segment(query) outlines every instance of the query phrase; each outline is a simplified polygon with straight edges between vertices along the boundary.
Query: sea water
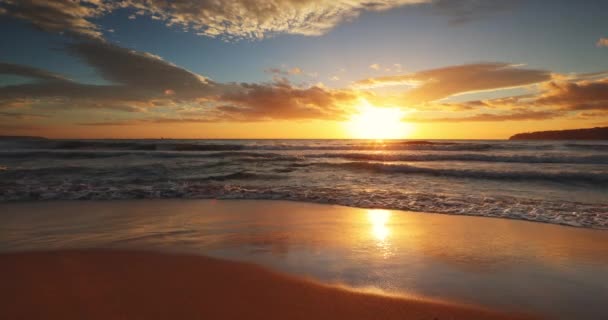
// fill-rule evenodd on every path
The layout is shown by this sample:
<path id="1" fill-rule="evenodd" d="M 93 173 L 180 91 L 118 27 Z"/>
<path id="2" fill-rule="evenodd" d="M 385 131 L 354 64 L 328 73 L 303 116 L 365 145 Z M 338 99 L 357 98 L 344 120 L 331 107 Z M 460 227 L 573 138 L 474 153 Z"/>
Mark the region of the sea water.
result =
<path id="1" fill-rule="evenodd" d="M 396 209 L 426 212 L 511 218 L 593 228 L 608 228 L 608 141 L 515 141 L 493 140 L 384 140 L 113 140 L 5 140 L 0 141 L 0 201 L 70 200 L 83 199 L 191 198 L 204 199 L 276 199 L 345 205 L 354 207 Z"/>

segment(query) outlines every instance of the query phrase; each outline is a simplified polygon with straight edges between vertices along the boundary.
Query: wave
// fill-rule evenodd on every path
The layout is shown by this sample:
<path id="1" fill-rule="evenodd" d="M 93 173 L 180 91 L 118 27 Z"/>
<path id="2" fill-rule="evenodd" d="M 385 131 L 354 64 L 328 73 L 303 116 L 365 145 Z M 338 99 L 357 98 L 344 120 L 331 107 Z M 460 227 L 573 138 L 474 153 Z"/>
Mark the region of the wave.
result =
<path id="1" fill-rule="evenodd" d="M 210 140 L 194 140 L 185 142 L 173 140 L 42 140 L 38 141 L 20 141 L 9 144 L 3 149 L 35 149 L 58 150 L 74 150 L 138 151 L 167 151 L 188 152 L 261 150 L 265 151 L 332 150 L 430 150 L 443 151 L 464 151 L 481 152 L 489 150 L 550 150 L 556 148 L 555 144 L 542 144 L 518 143 L 503 141 L 427 141 L 423 140 L 405 141 L 387 141 L 379 142 L 375 141 L 343 140 L 307 140 L 295 142 L 263 141 L 265 140 L 228 142 L 214 142 Z"/>
<path id="2" fill-rule="evenodd" d="M 38 150 L 34 151 L 18 150 L 13 151 L 0 151 L 0 159 L 10 159 L 14 158 L 21 159 L 38 159 L 42 158 L 49 159 L 89 159 L 139 156 L 149 158 L 240 158 L 246 162 L 246 158 L 286 161 L 291 160 L 295 161 L 301 159 L 301 157 L 280 154 L 276 153 L 245 151 L 207 152 L 203 153 L 197 152 L 152 151 L 132 151 L 128 150 L 122 151 L 90 150 L 80 150 L 76 151 L 66 150 Z"/>
<path id="3" fill-rule="evenodd" d="M 158 143 L 145 141 L 133 142 L 109 141 L 88 141 L 79 140 L 75 141 L 53 142 L 50 149 L 73 150 L 92 149 L 90 150 L 111 149 L 136 150 L 155 151 L 163 150 L 178 151 L 234 151 L 244 149 L 245 145 L 233 144 L 207 144 L 185 143 Z"/>
<path id="4" fill-rule="evenodd" d="M 18 185 L 13 188 L 0 188 L 0 202 L 13 201 L 62 200 L 107 200 L 144 198 L 149 199 L 169 198 L 176 199 L 252 199 L 285 200 L 344 205 L 352 207 L 394 209 L 462 215 L 469 215 L 526 220 L 582 227 L 608 229 L 608 216 L 604 203 L 588 204 L 572 201 L 557 201 L 526 199 L 502 196 L 494 197 L 483 194 L 451 195 L 418 192 L 414 193 L 391 189 L 331 188 L 293 185 L 244 185 L 220 183 L 209 181 L 200 182 L 194 181 L 170 181 L 142 184 L 85 184 L 75 181 L 52 185 Z"/>
<path id="5" fill-rule="evenodd" d="M 223 174 L 212 175 L 201 178 L 191 179 L 187 179 L 187 181 L 216 181 L 239 180 L 275 180 L 287 178 L 285 176 L 270 174 L 255 173 L 251 172 L 243 171 L 238 172 Z"/>
<path id="6" fill-rule="evenodd" d="M 309 155 L 306 157 L 319 158 L 339 158 L 353 160 L 388 161 L 407 161 L 414 162 L 437 161 L 468 161 L 491 162 L 524 163 L 558 163 L 581 164 L 608 164 L 608 155 L 595 155 L 581 156 L 559 155 L 504 155 L 473 153 L 467 153 L 463 154 L 455 153 L 427 154 L 396 154 L 374 153 L 324 153 L 320 154 Z"/>
<path id="7" fill-rule="evenodd" d="M 535 180 L 542 180 L 565 183 L 578 182 L 608 186 L 608 174 L 598 173 L 570 172 L 517 171 L 497 171 L 466 169 L 453 169 L 435 168 L 419 167 L 402 164 L 390 164 L 375 162 L 358 162 L 327 163 L 329 162 L 317 163 L 316 165 L 334 168 L 337 168 L 372 171 L 376 173 L 416 174 L 448 177 L 480 179 L 503 180 L 520 180 L 524 181 Z"/>
<path id="8" fill-rule="evenodd" d="M 149 164 L 145 165 L 136 165 L 117 167 L 97 167 L 75 166 L 50 167 L 30 168 L 9 168 L 0 173 L 0 178 L 7 181 L 11 179 L 14 180 L 24 179 L 43 180 L 48 178 L 53 179 L 74 179 L 86 181 L 87 180 L 101 178 L 115 178 L 115 180 L 149 181 L 162 179 L 168 175 L 170 169 L 161 164 Z"/>
<path id="9" fill-rule="evenodd" d="M 596 151 L 608 151 L 608 144 L 579 144 L 569 143 L 564 145 L 564 146 L 569 148 L 581 150 Z"/>
<path id="10" fill-rule="evenodd" d="M 302 161 L 313 158 L 336 158 L 352 160 L 361 160 L 390 162 L 399 161 L 414 162 L 437 161 L 460 161 L 522 163 L 553 163 L 576 164 L 608 164 L 608 155 L 604 154 L 581 155 L 563 154 L 549 154 L 531 155 L 476 153 L 459 153 L 455 152 L 443 153 L 410 153 L 406 154 L 345 152 L 323 153 L 296 155 L 283 154 L 259 150 L 245 151 L 197 152 L 167 151 L 145 151 L 123 150 L 119 151 L 97 150 L 15 150 L 13 151 L 0 151 L 0 159 L 97 159 L 123 157 L 143 157 L 149 159 L 180 158 L 230 158 L 236 161 L 248 162 L 261 160 L 268 161 Z"/>
<path id="11" fill-rule="evenodd" d="M 85 182 L 90 181 L 136 183 L 175 180 L 173 181 L 216 181 L 239 180 L 263 180 L 280 179 L 286 177 L 278 174 L 257 173 L 242 169 L 232 169 L 228 167 L 235 163 L 228 161 L 219 161 L 174 168 L 161 164 L 156 164 L 133 165 L 117 167 L 94 167 L 76 166 L 29 168 L 8 168 L 0 171 L 0 178 L 5 182 L 23 180 L 46 182 L 68 181 L 69 180 Z"/>

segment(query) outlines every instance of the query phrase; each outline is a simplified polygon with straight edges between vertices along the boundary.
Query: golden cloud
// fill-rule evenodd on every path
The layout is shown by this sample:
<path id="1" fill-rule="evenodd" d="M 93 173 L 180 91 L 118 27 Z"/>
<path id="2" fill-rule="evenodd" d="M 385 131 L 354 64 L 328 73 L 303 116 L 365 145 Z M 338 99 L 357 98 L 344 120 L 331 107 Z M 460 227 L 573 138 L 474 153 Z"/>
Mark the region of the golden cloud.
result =
<path id="1" fill-rule="evenodd" d="M 504 63 L 477 63 L 439 68 L 406 74 L 371 78 L 356 81 L 354 85 L 358 88 L 370 88 L 386 86 L 403 85 L 414 87 L 406 91 L 403 96 L 403 102 L 409 104 L 415 104 L 438 100 L 447 97 L 467 93 L 519 87 L 551 80 L 551 73 L 545 70 L 527 69 L 521 68 L 515 65 Z"/>
<path id="2" fill-rule="evenodd" d="M 167 26 L 178 26 L 208 37 L 221 37 L 228 40 L 235 39 L 260 39 L 277 34 L 321 35 L 343 22 L 355 18 L 365 11 L 380 11 L 408 5 L 432 2 L 429 0 L 261 0 L 257 1 L 243 0 L 208 1 L 174 0 L 126 0 L 120 1 L 98 0 L 0 0 L 0 14 L 6 14 L 28 21 L 37 27 L 46 31 L 59 32 L 65 31 L 75 35 L 101 39 L 103 35 L 102 28 L 90 20 L 107 14 L 119 9 L 128 9 L 137 11 L 128 17 L 133 20 L 139 15 L 146 15 L 155 20 L 163 20 Z"/>

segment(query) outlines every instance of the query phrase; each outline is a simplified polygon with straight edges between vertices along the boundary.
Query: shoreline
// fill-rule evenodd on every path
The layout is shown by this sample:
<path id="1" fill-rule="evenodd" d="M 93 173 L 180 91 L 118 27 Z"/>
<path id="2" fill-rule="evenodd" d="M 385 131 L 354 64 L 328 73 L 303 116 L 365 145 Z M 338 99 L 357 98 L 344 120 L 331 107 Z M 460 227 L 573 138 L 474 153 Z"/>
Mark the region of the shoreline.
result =
<path id="1" fill-rule="evenodd" d="M 532 223 L 510 219 L 480 219 L 476 217 L 357 208 L 290 201 L 242 200 L 125 200 L 119 201 L 68 201 L 32 202 L 0 206 L 0 253 L 11 253 L 98 248 L 199 255 L 254 264 L 285 274 L 312 279 L 320 283 L 343 286 L 363 292 L 420 298 L 433 301 L 482 306 L 491 310 L 516 310 L 555 319 L 600 318 L 607 316 L 604 306 L 606 288 L 601 271 L 608 262 L 608 233 L 602 230 L 579 228 L 564 228 L 558 225 Z"/>
<path id="2" fill-rule="evenodd" d="M 315 282 L 311 280 L 275 272 L 253 264 L 183 254 L 101 249 L 45 251 L 0 254 L 0 279 L 4 288 L 0 294 L 0 318 L 11 319 L 23 318 L 68 319 L 110 319 L 122 317 L 129 319 L 191 319 L 202 317 L 217 319 L 368 319 L 372 318 L 393 319 L 534 319 L 530 316 L 500 312 L 476 307 L 381 295 L 344 289 Z"/>
<path id="3" fill-rule="evenodd" d="M 408 210 L 404 209 L 389 207 L 374 207 L 356 206 L 335 202 L 313 201 L 308 201 L 297 199 L 285 199 L 269 197 L 267 198 L 215 198 L 211 197 L 193 198 L 164 198 L 137 198 L 97 199 L 48 199 L 26 200 L 16 200 L 0 201 L 0 207 L 4 205 L 25 205 L 34 203 L 38 203 L 87 202 L 97 203 L 102 202 L 114 203 L 118 202 L 141 201 L 145 200 L 158 201 L 259 201 L 263 202 L 266 201 L 289 202 L 299 204 L 308 204 L 334 206 L 356 209 L 369 210 L 382 210 L 399 211 L 405 213 L 409 213 L 433 215 L 457 216 L 468 217 L 498 219 L 502 220 L 526 222 L 565 227 L 587 230 L 591 230 L 608 231 L 608 226 L 584 225 L 562 222 L 528 219 L 526 217 L 514 216 L 497 216 L 483 215 L 472 213 L 461 213 L 439 212 Z"/>

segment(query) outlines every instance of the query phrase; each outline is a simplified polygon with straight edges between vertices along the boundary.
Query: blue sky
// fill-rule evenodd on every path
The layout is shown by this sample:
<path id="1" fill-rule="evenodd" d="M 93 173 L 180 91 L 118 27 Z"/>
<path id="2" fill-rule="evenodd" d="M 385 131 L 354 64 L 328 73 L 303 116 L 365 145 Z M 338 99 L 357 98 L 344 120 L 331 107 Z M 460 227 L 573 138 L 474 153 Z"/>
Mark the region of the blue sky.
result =
<path id="1" fill-rule="evenodd" d="M 116 8 L 82 18 L 96 27 L 90 29 L 101 32 L 99 36 L 75 32 L 72 26 L 48 27 L 27 14 L 31 8 L 44 13 L 44 1 L 29 0 L 22 3 L 9 0 L 0 0 L 0 6 L 5 12 L 0 17 L 0 36 L 3 40 L 0 61 L 7 64 L 27 66 L 63 75 L 80 84 L 112 85 L 112 81 L 81 56 L 66 52 L 65 45 L 90 41 L 98 41 L 127 50 L 159 56 L 167 63 L 222 84 L 232 83 L 269 84 L 287 79 L 294 88 L 303 89 L 319 86 L 328 90 L 350 90 L 355 82 L 364 79 L 409 74 L 453 66 L 497 62 L 511 64 L 518 68 L 544 71 L 562 76 L 598 72 L 608 70 L 608 48 L 597 44 L 608 35 L 608 1 L 515 1 L 508 5 L 498 0 L 452 0 L 447 9 L 441 9 L 446 0 L 430 0 L 426 3 L 397 5 L 388 1 L 389 6 L 378 11 L 364 4 L 352 10 L 358 13 L 346 18 L 319 22 L 331 26 L 314 35 L 288 28 L 266 33 L 263 38 L 224 40 L 225 36 L 234 35 L 234 31 L 225 31 L 215 38 L 198 34 L 191 26 L 206 27 L 204 18 L 196 17 L 182 25 L 167 26 L 167 19 L 152 19 L 163 14 L 184 19 L 185 14 L 145 12 L 135 15 L 140 9 L 136 4 L 129 4 L 125 10 Z M 463 102 L 523 94 L 535 90 L 518 83 L 512 87 L 496 88 L 491 90 L 471 88 L 440 99 L 449 102 Z M 27 83 L 29 78 L 5 72 L 0 75 L 0 85 Z M 371 93 L 396 95 L 409 87 L 387 85 L 377 88 L 368 88 Z M 270 68 L 283 69 L 284 73 L 270 72 Z M 48 8 L 49 17 L 55 14 L 55 8 Z M 298 27 L 308 30 L 307 20 Z M 116 114 L 115 119 L 134 117 Z M 464 8 L 468 11 L 465 15 L 457 11 Z M 300 71 L 289 74 L 295 67 Z M 251 104 L 237 107 L 252 108 Z M 83 1 L 81 6 L 92 6 Z M 163 105 L 165 114 L 170 109 Z"/>
<path id="2" fill-rule="evenodd" d="M 525 64 L 558 72 L 590 72 L 608 68 L 608 50 L 596 47 L 597 40 L 608 33 L 608 1 L 522 1 L 510 8 L 460 24 L 449 23 L 450 17 L 428 7 L 406 7 L 380 12 L 365 12 L 353 21 L 339 25 L 322 36 L 278 35 L 270 39 L 229 43 L 183 31 L 177 27 L 168 28 L 163 23 L 144 16 L 133 20 L 127 18 L 134 10 L 121 10 L 94 20 L 105 29 L 114 29 L 105 33 L 108 40 L 126 47 L 153 53 L 188 69 L 220 81 L 259 81 L 269 79 L 264 69 L 283 65 L 294 66 L 317 73 L 322 81 L 344 69 L 349 72 L 343 77 L 357 79 L 375 73 L 367 67 L 374 63 L 389 66 L 399 62 L 405 70 L 414 71 L 458 64 L 483 61 L 499 61 Z M 93 71 L 57 49 L 64 41 L 73 41 L 64 35 L 51 34 L 31 27 L 27 22 L 4 17 L 1 23 L 0 35 L 6 45 L 0 53 L 1 61 L 25 64 L 69 74 L 78 79 L 89 80 L 95 76 Z"/>

